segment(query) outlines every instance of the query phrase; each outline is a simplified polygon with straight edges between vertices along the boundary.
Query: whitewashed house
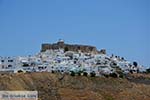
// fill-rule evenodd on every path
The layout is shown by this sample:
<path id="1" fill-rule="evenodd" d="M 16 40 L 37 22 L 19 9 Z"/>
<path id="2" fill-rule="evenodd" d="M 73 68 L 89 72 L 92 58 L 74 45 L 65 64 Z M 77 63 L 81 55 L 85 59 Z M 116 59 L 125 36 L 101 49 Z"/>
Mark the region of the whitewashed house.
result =
<path id="1" fill-rule="evenodd" d="M 14 71 L 17 66 L 17 62 L 16 57 L 0 57 L 0 72 L 5 72 L 3 71 L 7 72 L 14 73 Z"/>

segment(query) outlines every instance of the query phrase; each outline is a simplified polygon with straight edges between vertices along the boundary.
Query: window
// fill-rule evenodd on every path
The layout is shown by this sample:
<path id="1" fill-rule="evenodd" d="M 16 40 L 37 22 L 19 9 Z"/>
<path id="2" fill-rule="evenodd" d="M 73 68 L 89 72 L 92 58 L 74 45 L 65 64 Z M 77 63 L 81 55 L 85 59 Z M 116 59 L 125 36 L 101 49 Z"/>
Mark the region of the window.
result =
<path id="1" fill-rule="evenodd" d="M 12 67 L 12 65 L 8 65 L 8 67 Z"/>
<path id="2" fill-rule="evenodd" d="M 29 66 L 29 64 L 25 63 L 24 62 L 22 66 L 25 67 Z"/>
<path id="3" fill-rule="evenodd" d="M 4 60 L 1 60 L 1 62 L 4 62 Z"/>
<path id="4" fill-rule="evenodd" d="M 8 60 L 8 62 L 13 62 L 13 60 Z"/>

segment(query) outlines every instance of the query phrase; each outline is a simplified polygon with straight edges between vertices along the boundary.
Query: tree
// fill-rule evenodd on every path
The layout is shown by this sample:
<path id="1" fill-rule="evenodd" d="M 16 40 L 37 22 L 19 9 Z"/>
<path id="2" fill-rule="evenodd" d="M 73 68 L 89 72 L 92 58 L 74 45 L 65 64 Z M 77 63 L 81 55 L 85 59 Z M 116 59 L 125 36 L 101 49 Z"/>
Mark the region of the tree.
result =
<path id="1" fill-rule="evenodd" d="M 18 70 L 18 73 L 22 73 L 23 71 L 22 70 Z"/>
<path id="2" fill-rule="evenodd" d="M 72 70 L 70 75 L 72 76 L 75 76 L 75 72 L 73 71 Z"/>
<path id="3" fill-rule="evenodd" d="M 120 78 L 124 78 L 124 76 L 123 72 L 119 72 L 121 73 L 118 73 Z"/>
<path id="4" fill-rule="evenodd" d="M 146 73 L 150 73 L 150 68 L 148 68 L 147 70 L 146 68 Z"/>
<path id="5" fill-rule="evenodd" d="M 83 76 L 87 76 L 89 74 L 87 72 L 83 72 Z"/>
<path id="6" fill-rule="evenodd" d="M 136 68 L 138 65 L 138 63 L 137 62 L 133 62 L 133 64 Z"/>
<path id="7" fill-rule="evenodd" d="M 50 72 L 55 73 L 55 71 L 53 70 Z"/>
<path id="8" fill-rule="evenodd" d="M 84 71 L 79 71 L 77 72 L 78 76 L 82 76 L 81 75 L 83 72 Z"/>
<path id="9" fill-rule="evenodd" d="M 90 73 L 91 77 L 95 77 L 96 75 L 96 73 L 94 72 L 92 72 Z"/>
<path id="10" fill-rule="evenodd" d="M 108 76 L 115 78 L 117 78 L 119 76 L 115 73 L 110 73 L 110 75 Z"/>
<path id="11" fill-rule="evenodd" d="M 125 60 L 123 56 L 121 59 L 121 60 Z"/>
<path id="12" fill-rule="evenodd" d="M 81 72 L 76 73 L 79 75 L 77 76 L 81 76 Z"/>

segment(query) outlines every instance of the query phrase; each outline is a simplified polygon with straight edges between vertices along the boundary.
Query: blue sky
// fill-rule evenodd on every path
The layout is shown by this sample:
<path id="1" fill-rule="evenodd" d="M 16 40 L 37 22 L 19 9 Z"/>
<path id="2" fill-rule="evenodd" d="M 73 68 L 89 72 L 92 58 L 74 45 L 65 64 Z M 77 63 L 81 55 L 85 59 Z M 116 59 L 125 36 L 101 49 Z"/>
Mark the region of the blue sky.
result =
<path id="1" fill-rule="evenodd" d="M 42 43 L 51 43 L 56 42 L 59 38 L 64 39 L 67 43 L 84 44 L 95 45 L 98 49 L 105 48 L 107 49 L 108 54 L 114 54 L 125 57 L 127 59 L 133 61 L 137 61 L 141 64 L 146 66 L 150 66 L 150 4 L 150 0 L 0 0 L 0 55 L 3 56 L 31 55 L 39 52 Z"/>

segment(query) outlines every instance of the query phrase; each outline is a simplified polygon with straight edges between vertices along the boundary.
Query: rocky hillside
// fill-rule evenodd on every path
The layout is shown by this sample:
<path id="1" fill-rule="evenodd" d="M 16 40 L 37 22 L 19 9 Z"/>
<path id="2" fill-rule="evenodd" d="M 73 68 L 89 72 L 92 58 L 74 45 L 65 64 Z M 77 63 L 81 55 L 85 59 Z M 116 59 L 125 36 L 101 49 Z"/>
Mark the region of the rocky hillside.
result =
<path id="1" fill-rule="evenodd" d="M 39 100 L 149 100 L 150 96 L 150 84 L 139 83 L 131 82 L 126 79 L 114 78 L 95 77 L 75 76 L 66 75 L 62 76 L 61 74 L 41 73 L 25 73 L 27 74 L 21 73 L 16 74 L 4 75 L 0 75 L 0 90 L 37 90 L 39 94 Z M 149 80 L 149 78 L 146 79 Z"/>

